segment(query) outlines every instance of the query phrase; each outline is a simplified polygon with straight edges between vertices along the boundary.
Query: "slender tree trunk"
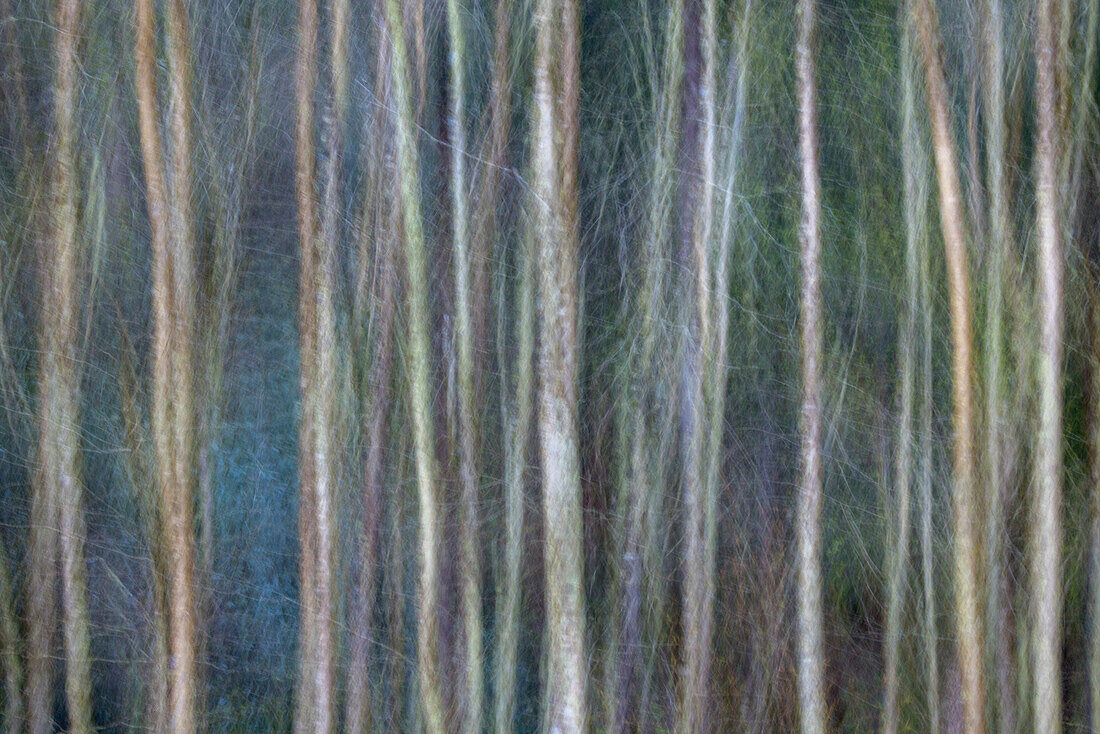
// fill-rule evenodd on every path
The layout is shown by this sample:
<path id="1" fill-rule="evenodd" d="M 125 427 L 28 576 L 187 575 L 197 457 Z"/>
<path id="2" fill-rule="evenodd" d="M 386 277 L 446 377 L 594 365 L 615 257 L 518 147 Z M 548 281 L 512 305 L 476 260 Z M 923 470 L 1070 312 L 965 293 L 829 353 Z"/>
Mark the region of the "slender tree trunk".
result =
<path id="1" fill-rule="evenodd" d="M 920 280 L 921 344 L 921 400 L 919 420 L 919 476 L 922 582 L 922 636 L 926 683 L 925 688 L 928 713 L 929 731 L 940 731 L 939 705 L 940 701 L 939 684 L 938 641 L 936 616 L 935 564 L 933 513 L 933 466 L 934 460 L 933 437 L 933 308 L 929 238 L 925 237 L 921 243 Z M 923 155 L 913 162 L 925 170 L 919 178 L 928 180 Z"/>
<path id="2" fill-rule="evenodd" d="M 299 566 L 300 642 L 295 729 L 297 734 L 309 731 L 318 694 L 313 674 L 318 667 L 317 612 L 315 596 L 317 568 L 316 488 L 318 468 L 313 451 L 317 427 L 314 422 L 315 372 L 317 343 L 316 324 L 315 260 L 317 225 L 314 196 L 314 169 L 315 165 L 313 99 L 317 78 L 316 57 L 317 35 L 317 0 L 301 0 L 299 7 L 299 34 L 295 78 L 296 100 L 296 131 L 295 186 L 300 244 L 300 263 L 298 305 L 300 382 L 301 402 L 299 424 Z"/>
<path id="3" fill-rule="evenodd" d="M 192 100 L 191 85 L 190 36 L 186 0 L 172 0 L 167 11 L 170 115 L 169 218 L 172 243 L 168 268 L 171 297 L 170 310 L 165 314 L 170 346 L 170 386 L 164 396 L 171 404 L 172 453 L 167 458 L 171 463 L 171 485 L 163 489 L 162 503 L 169 563 L 169 705 L 169 729 L 174 732 L 190 732 L 196 730 L 198 683 L 195 578 L 196 542 L 193 526 L 195 485 L 195 443 L 196 415 L 194 402 L 195 282 L 195 247 L 192 218 L 191 129 Z"/>
<path id="4" fill-rule="evenodd" d="M 534 90 L 533 154 L 535 227 L 538 247 L 540 337 L 538 415 L 543 489 L 547 661 L 544 715 L 548 731 L 573 734 L 587 730 L 581 503 L 577 422 L 578 356 L 577 352 L 578 304 L 577 153 L 579 72 L 577 13 L 575 0 L 537 0 L 535 10 L 536 52 Z"/>
<path id="5" fill-rule="evenodd" d="M 714 580 L 714 487 L 707 482 L 709 425 L 710 394 L 714 387 L 712 378 L 712 284 L 711 243 L 715 173 L 715 54 L 716 20 L 713 0 L 688 1 L 685 6 L 685 86 L 683 150 L 687 179 L 684 186 L 685 218 L 681 259 L 690 278 L 685 290 L 687 331 L 682 364 L 681 425 L 683 510 L 685 526 L 683 625 L 683 666 L 680 683 L 679 732 L 707 731 L 710 727 L 710 675 L 713 642 Z"/>
<path id="6" fill-rule="evenodd" d="M 76 358 L 78 287 L 75 279 L 78 254 L 74 139 L 76 98 L 74 82 L 80 3 L 71 1 L 57 4 L 56 63 L 54 82 L 53 146 L 50 231 L 42 242 L 40 273 L 41 320 L 39 327 L 41 356 L 39 397 L 38 456 L 32 479 L 28 593 L 28 730 L 33 734 L 45 734 L 53 729 L 54 679 L 53 653 L 56 636 L 60 550 L 61 502 L 76 502 L 67 512 L 71 521 L 80 514 L 77 448 L 79 375 Z M 71 536 L 65 542 L 70 549 L 82 553 L 82 538 Z M 86 729 L 92 722 L 73 719 Z M 76 609 L 66 604 L 66 617 Z"/>
<path id="7" fill-rule="evenodd" d="M 908 567 L 910 531 L 910 495 L 912 478 L 913 424 L 915 381 L 915 354 L 917 347 L 917 324 L 921 255 L 927 244 L 927 177 L 920 131 L 917 125 L 914 63 L 908 26 L 903 17 L 901 38 L 902 162 L 904 185 L 906 238 L 905 261 L 906 296 L 903 305 L 903 325 L 900 331 L 899 350 L 901 363 L 899 371 L 900 393 L 898 444 L 895 457 L 895 473 L 897 528 L 894 548 L 890 550 L 886 633 L 884 657 L 884 701 L 882 715 L 882 731 L 890 733 L 897 731 L 899 722 L 898 702 L 899 648 Z"/>
<path id="8" fill-rule="evenodd" d="M 821 522 L 823 485 L 822 454 L 822 403 L 821 366 L 822 351 L 821 255 L 821 201 L 816 107 L 815 52 L 815 0 L 798 0 L 799 31 L 796 55 L 798 82 L 799 132 L 802 187 L 802 216 L 800 228 L 802 271 L 801 309 L 802 397 L 800 416 L 801 442 L 801 472 L 797 505 L 798 571 L 798 682 L 801 729 L 805 734 L 824 732 L 826 717 L 824 701 L 824 656 L 822 635 Z"/>
<path id="9" fill-rule="evenodd" d="M 42 485 L 53 486 L 58 494 L 58 516 L 61 575 L 62 627 L 65 656 L 65 686 L 70 732 L 79 733 L 92 731 L 90 637 L 87 604 L 83 502 L 79 460 L 81 362 L 78 343 L 80 286 L 77 273 L 80 266 L 80 239 L 77 229 L 78 178 L 77 173 L 77 44 L 79 40 L 82 3 L 77 0 L 61 0 L 55 8 L 56 58 L 54 85 L 54 132 L 55 156 L 52 162 L 51 232 L 42 261 L 45 270 L 42 286 L 43 303 L 39 337 L 43 352 L 40 379 L 40 439 L 35 493 L 46 491 Z"/>
<path id="10" fill-rule="evenodd" d="M 455 287 L 455 339 L 457 343 L 457 370 L 459 437 L 459 475 L 461 490 L 460 547 L 460 575 L 465 671 L 462 730 L 468 734 L 482 730 L 484 702 L 484 677 L 479 516 L 480 486 L 479 425 L 475 394 L 474 273 L 470 240 L 465 113 L 466 82 L 465 37 L 461 7 L 458 0 L 447 0 L 450 84 L 448 123 L 452 148 L 451 161 L 452 227 Z"/>
<path id="11" fill-rule="evenodd" d="M 419 188 L 419 168 L 408 60 L 399 0 L 386 0 L 386 12 L 391 36 L 393 85 L 396 108 L 396 146 L 402 204 L 407 278 L 407 311 L 409 320 L 408 373 L 409 401 L 413 422 L 420 520 L 419 583 L 417 617 L 417 653 L 422 711 L 425 727 L 434 734 L 448 728 L 440 671 L 439 630 L 440 606 L 440 521 L 433 417 L 431 407 L 430 323 L 426 255 Z"/>
<path id="12" fill-rule="evenodd" d="M 322 211 L 318 215 L 315 199 L 314 93 L 317 81 L 317 1 L 302 0 L 296 87 L 296 192 L 300 238 L 299 325 L 302 407 L 299 427 L 301 646 L 295 731 L 328 732 L 335 727 L 335 649 L 334 608 L 335 523 L 333 515 L 335 498 L 336 346 L 334 303 L 338 202 L 338 164 L 346 86 L 346 3 L 329 5 L 333 26 L 330 66 L 332 89 L 325 116 L 325 163 Z"/>
<path id="13" fill-rule="evenodd" d="M 171 375 L 171 345 L 166 323 L 172 302 L 169 265 L 170 236 L 167 183 L 158 115 L 156 80 L 156 43 L 155 4 L 150 0 L 136 0 L 136 92 L 139 116 L 139 129 L 146 188 L 146 197 L 153 251 L 153 310 L 155 315 L 153 357 L 153 432 L 156 500 L 150 502 L 150 545 L 156 580 L 161 578 L 160 570 L 167 576 L 167 555 L 162 504 L 158 501 L 172 486 L 173 474 L 169 463 L 174 441 L 171 433 L 170 398 L 168 394 Z M 154 670 L 149 717 L 157 731 L 167 728 L 170 688 L 167 666 L 168 652 L 168 594 L 157 580 L 154 584 Z"/>
<path id="14" fill-rule="evenodd" d="M 947 262 L 953 360 L 954 454 L 955 595 L 965 730 L 970 734 L 984 731 L 985 722 L 985 688 L 982 658 L 982 620 L 979 611 L 975 466 L 974 449 L 973 348 L 965 218 L 952 135 L 949 100 L 940 54 L 936 15 L 932 0 L 915 0 L 912 10 L 919 33 L 925 69 L 927 101 L 930 115 L 940 200 L 940 212 Z"/>
<path id="15" fill-rule="evenodd" d="M 1062 170 L 1062 90 L 1058 79 L 1061 62 L 1057 33 L 1060 14 L 1069 12 L 1069 5 L 1051 0 L 1038 0 L 1036 35 L 1036 97 L 1038 125 L 1036 147 L 1036 206 L 1038 245 L 1039 346 L 1038 359 L 1039 417 L 1035 462 L 1035 481 L 1031 512 L 1031 566 L 1030 570 L 1032 635 L 1033 710 L 1035 730 L 1055 734 L 1061 730 L 1062 533 L 1061 512 L 1062 484 L 1062 409 L 1063 267 Z"/>

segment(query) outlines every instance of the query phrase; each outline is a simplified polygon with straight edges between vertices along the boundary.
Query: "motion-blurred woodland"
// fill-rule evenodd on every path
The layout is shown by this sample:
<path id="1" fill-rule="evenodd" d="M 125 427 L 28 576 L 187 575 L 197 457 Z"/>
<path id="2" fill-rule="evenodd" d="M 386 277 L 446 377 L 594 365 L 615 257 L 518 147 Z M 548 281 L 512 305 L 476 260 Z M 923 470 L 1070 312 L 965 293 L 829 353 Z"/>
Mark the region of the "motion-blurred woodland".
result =
<path id="1" fill-rule="evenodd" d="M 1100 731 L 1100 0 L 0 0 L 0 712 L 5 732 L 494 732 Z"/>

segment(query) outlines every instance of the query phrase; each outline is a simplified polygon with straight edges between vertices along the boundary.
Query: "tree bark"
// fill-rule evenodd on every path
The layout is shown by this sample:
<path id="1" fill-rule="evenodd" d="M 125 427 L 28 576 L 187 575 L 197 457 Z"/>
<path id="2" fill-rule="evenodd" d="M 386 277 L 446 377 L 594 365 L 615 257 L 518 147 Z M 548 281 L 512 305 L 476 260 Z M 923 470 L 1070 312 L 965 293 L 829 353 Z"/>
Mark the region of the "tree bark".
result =
<path id="1" fill-rule="evenodd" d="M 919 34 L 925 70 L 927 102 L 930 116 L 940 202 L 940 214 L 947 264 L 951 328 L 954 418 L 953 463 L 954 474 L 955 578 L 956 619 L 964 712 L 964 729 L 969 734 L 985 731 L 985 687 L 982 654 L 982 620 L 979 609 L 978 558 L 974 441 L 973 347 L 965 217 L 952 134 L 949 100 L 939 49 L 936 13 L 932 0 L 915 0 L 911 9 Z"/>
<path id="2" fill-rule="evenodd" d="M 799 118 L 799 142 L 802 189 L 802 215 L 800 229 L 801 271 L 801 356 L 802 398 L 800 414 L 801 448 L 801 471 L 797 503 L 798 575 L 798 683 L 801 730 L 805 734 L 819 734 L 825 730 L 824 679 L 824 655 L 822 635 L 821 524 L 823 484 L 822 453 L 822 403 L 821 366 L 822 353 L 821 252 L 821 201 L 816 107 L 815 52 L 816 0 L 798 0 L 799 33 L 796 54 Z"/>
<path id="3" fill-rule="evenodd" d="M 535 10 L 536 50 L 534 93 L 533 153 L 535 229 L 538 245 L 540 343 L 538 409 L 545 541 L 547 670 L 544 713 L 547 730 L 558 734 L 585 732 L 587 719 L 580 471 L 577 427 L 578 229 L 577 215 L 578 65 L 578 32 L 575 0 L 537 0 Z"/>
<path id="4" fill-rule="evenodd" d="M 1031 563 L 1030 572 L 1032 635 L 1033 713 L 1035 730 L 1056 734 L 1061 731 L 1062 548 L 1061 506 L 1063 477 L 1062 445 L 1063 261 L 1063 240 L 1062 193 L 1064 189 L 1063 144 L 1062 86 L 1058 83 L 1064 48 L 1058 40 L 1060 14 L 1069 12 L 1068 4 L 1047 0 L 1038 0 L 1036 10 L 1036 98 L 1038 127 L 1036 145 L 1036 209 L 1038 244 L 1039 345 L 1037 364 L 1039 407 L 1035 461 L 1035 481 L 1031 507 Z"/>

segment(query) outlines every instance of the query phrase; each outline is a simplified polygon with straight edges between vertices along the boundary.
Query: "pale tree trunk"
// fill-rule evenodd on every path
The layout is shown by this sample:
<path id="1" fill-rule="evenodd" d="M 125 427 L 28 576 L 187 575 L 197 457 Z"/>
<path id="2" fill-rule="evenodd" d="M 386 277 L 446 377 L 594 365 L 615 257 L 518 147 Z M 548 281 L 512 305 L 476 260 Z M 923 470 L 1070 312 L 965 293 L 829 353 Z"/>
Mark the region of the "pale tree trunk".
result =
<path id="1" fill-rule="evenodd" d="M 328 7 L 334 22 L 330 64 L 332 88 L 325 119 L 325 160 L 323 206 L 318 214 L 315 198 L 314 93 L 317 83 L 317 5 L 315 0 L 304 0 L 301 5 L 296 83 L 296 167 L 295 184 L 298 212 L 300 245 L 299 316 L 301 411 L 299 430 L 299 475 L 300 581 L 301 596 L 299 680 L 295 730 L 299 732 L 329 732 L 335 727 L 335 643 L 333 582 L 335 558 L 334 502 L 335 498 L 336 346 L 334 306 L 338 198 L 337 182 L 343 99 L 346 88 L 346 4 L 336 3 Z"/>
<path id="2" fill-rule="evenodd" d="M 55 9 L 56 37 L 56 61 L 54 85 L 55 156 L 52 177 L 52 213 L 49 249 L 41 261 L 46 268 L 42 291 L 44 297 L 39 338 L 44 353 L 39 384 L 41 389 L 37 491 L 44 491 L 42 484 L 53 486 L 58 494 L 59 547 L 61 567 L 62 635 L 64 646 L 66 698 L 70 731 L 77 733 L 92 731 L 90 637 L 87 604 L 85 557 L 85 525 L 79 463 L 81 358 L 78 354 L 80 239 L 77 229 L 77 124 L 76 120 L 78 59 L 77 54 L 82 6 L 78 0 L 62 0 Z"/>
<path id="3" fill-rule="evenodd" d="M 79 467 L 79 397 L 81 372 L 78 366 L 79 252 L 76 157 L 77 51 L 81 4 L 78 0 L 64 0 L 55 5 L 55 65 L 53 81 L 52 155 L 50 162 L 50 230 L 41 242 L 40 275 L 38 450 L 32 477 L 32 520 L 29 587 L 28 722 L 31 733 L 52 730 L 53 672 L 51 657 L 55 628 L 58 575 L 60 569 L 66 700 L 73 732 L 91 731 L 90 633 L 88 627 L 84 559 L 84 525 Z"/>
<path id="4" fill-rule="evenodd" d="M 686 70 L 683 133 L 683 152 L 687 179 L 684 185 L 684 232 L 680 258 L 689 276 L 684 295 L 685 335 L 680 403 L 682 466 L 681 478 L 684 522 L 683 657 L 680 685 L 679 732 L 709 731 L 709 724 L 714 601 L 714 487 L 707 481 L 709 424 L 715 417 L 709 416 L 712 360 L 712 280 L 711 243 L 715 170 L 715 53 L 716 21 L 713 1 L 692 2 L 685 3 L 684 61 Z"/>
<path id="5" fill-rule="evenodd" d="M 824 732 L 826 721 L 824 698 L 824 655 L 822 634 L 821 525 L 823 485 L 822 450 L 822 406 L 821 361 L 822 357 L 821 248 L 821 204 L 816 105 L 815 52 L 815 0 L 798 0 L 799 33 L 796 54 L 802 194 L 802 215 L 800 229 L 801 271 L 801 358 L 802 398 L 800 414 L 801 448 L 796 527 L 798 568 L 798 684 L 801 730 L 806 734 Z"/>
<path id="6" fill-rule="evenodd" d="M 54 647 L 56 641 L 58 540 L 57 533 L 57 494 L 54 486 L 42 484 L 31 495 L 27 617 L 28 621 L 27 664 L 27 726 L 30 734 L 48 734 L 53 731 Z"/>
<path id="7" fill-rule="evenodd" d="M 462 710 L 462 731 L 471 734 L 483 729 L 484 678 L 479 517 L 480 486 L 479 425 L 475 394 L 474 274 L 469 237 L 469 213 L 465 116 L 466 77 L 465 40 L 461 4 L 456 0 L 448 0 L 446 9 L 449 47 L 450 93 L 447 123 L 452 147 L 450 171 L 451 175 L 453 255 L 455 287 L 455 337 L 458 355 L 457 374 L 459 430 L 459 476 L 461 492 L 460 529 L 460 577 L 465 671 Z"/>
<path id="8" fill-rule="evenodd" d="M 162 489 L 162 508 L 169 561 L 169 699 L 169 729 L 174 732 L 190 732 L 197 729 L 197 651 L 195 579 L 196 544 L 193 526 L 195 483 L 195 461 L 194 350 L 196 296 L 195 285 L 195 246 L 192 221 L 191 124 L 192 105 L 189 25 L 186 0 L 171 0 L 168 11 L 168 41 L 170 126 L 169 211 L 172 245 L 168 267 L 171 303 L 169 312 L 156 315 L 168 318 L 165 328 L 169 331 L 171 384 L 164 396 L 168 401 L 172 434 L 171 485 Z"/>
<path id="9" fill-rule="evenodd" d="M 899 650 L 909 556 L 910 524 L 910 498 L 912 481 L 913 423 L 915 383 L 915 360 L 921 253 L 927 246 L 927 179 L 921 135 L 917 125 L 913 54 L 908 26 L 903 17 L 901 31 L 902 159 L 906 230 L 905 271 L 906 293 L 903 305 L 903 322 L 899 338 L 900 369 L 898 436 L 895 460 L 896 511 L 897 523 L 895 545 L 889 552 L 888 600 L 884 656 L 884 699 L 881 722 L 883 732 L 896 732 L 899 724 L 898 700 Z"/>
<path id="10" fill-rule="evenodd" d="M 394 97 L 398 174 L 401 196 L 407 284 L 407 312 L 409 335 L 407 371 L 410 409 L 412 414 L 419 507 L 419 571 L 417 615 L 417 654 L 422 712 L 425 726 L 430 733 L 441 732 L 448 728 L 440 669 L 439 630 L 440 608 L 440 521 L 439 494 L 431 397 L 430 322 L 426 254 L 419 187 L 419 166 L 413 110 L 413 93 L 403 23 L 402 4 L 397 0 L 386 0 L 386 12 L 392 47 L 391 65 Z"/>
<path id="11" fill-rule="evenodd" d="M 1036 99 L 1038 127 L 1036 145 L 1036 208 L 1038 244 L 1038 312 L 1039 332 L 1037 368 L 1039 407 L 1035 461 L 1035 480 L 1031 506 L 1030 612 L 1032 623 L 1031 662 L 1033 680 L 1032 701 L 1035 730 L 1055 734 L 1061 730 L 1062 544 L 1061 500 L 1062 496 L 1062 423 L 1063 257 L 1062 178 L 1062 87 L 1058 81 L 1064 47 L 1058 39 L 1060 13 L 1069 13 L 1069 5 L 1051 0 L 1038 0 L 1036 10 Z"/>
<path id="12" fill-rule="evenodd" d="M 158 641 L 168 661 L 164 706 L 165 724 L 172 731 L 194 731 L 196 727 L 197 636 L 195 622 L 195 542 L 193 528 L 195 421 L 193 389 L 193 338 L 195 315 L 194 239 L 191 212 L 191 94 L 190 45 L 186 4 L 175 0 L 169 5 L 168 42 L 169 65 L 171 169 L 167 172 L 162 151 L 156 99 L 155 10 L 150 0 L 138 0 L 136 48 L 139 123 L 153 251 L 154 299 L 154 399 L 153 424 L 159 521 L 156 542 L 161 543 L 167 582 L 158 596 L 163 613 Z"/>
<path id="13" fill-rule="evenodd" d="M 535 9 L 536 53 L 534 86 L 533 157 L 535 232 L 538 241 L 539 321 L 540 327 L 538 413 L 544 531 L 547 666 L 543 716 L 548 732 L 573 734 L 587 729 L 581 502 L 577 424 L 578 355 L 577 351 L 578 307 L 577 151 L 579 86 L 577 10 L 574 0 L 538 0 Z"/>
<path id="14" fill-rule="evenodd" d="M 317 80 L 316 56 L 317 34 L 317 0 L 302 0 L 299 6 L 299 35 L 295 75 L 296 115 L 295 191 L 300 243 L 300 263 L 298 305 L 300 386 L 299 451 L 299 606 L 299 658 L 295 724 L 296 734 L 308 732 L 314 715 L 313 706 L 318 695 L 313 674 L 318 667 L 318 618 L 315 595 L 317 571 L 315 552 L 318 540 L 316 522 L 317 494 L 317 473 L 323 469 L 317 465 L 313 450 L 317 426 L 314 422 L 317 336 L 316 331 L 315 253 L 317 246 L 317 217 L 314 198 L 314 168 L 315 164 L 313 98 Z"/>
<path id="15" fill-rule="evenodd" d="M 974 448 L 973 347 L 965 217 L 952 134 L 949 99 L 939 48 L 936 12 L 932 0 L 916 0 L 911 9 L 919 34 L 925 70 L 927 100 L 930 116 L 940 201 L 940 215 L 944 238 L 947 266 L 951 327 L 954 418 L 953 462 L 954 474 L 953 500 L 955 539 L 955 602 L 965 730 L 970 734 L 983 731 L 985 724 L 985 690 L 982 649 L 982 621 L 979 602 L 977 517 Z"/>

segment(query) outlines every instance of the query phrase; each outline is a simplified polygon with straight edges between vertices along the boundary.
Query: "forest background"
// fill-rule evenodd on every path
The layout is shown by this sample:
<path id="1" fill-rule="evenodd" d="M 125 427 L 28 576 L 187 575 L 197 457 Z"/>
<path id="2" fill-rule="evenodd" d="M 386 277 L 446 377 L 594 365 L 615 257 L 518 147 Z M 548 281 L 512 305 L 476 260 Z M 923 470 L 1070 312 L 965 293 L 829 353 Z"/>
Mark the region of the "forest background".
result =
<path id="1" fill-rule="evenodd" d="M 1100 726 L 1100 279 L 1100 3 L 1095 0 L 585 0 L 0 0 L 0 706 L 7 731 L 531 731 L 1036 730 Z"/>

